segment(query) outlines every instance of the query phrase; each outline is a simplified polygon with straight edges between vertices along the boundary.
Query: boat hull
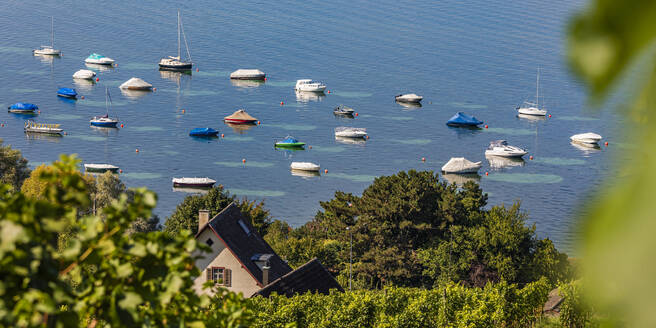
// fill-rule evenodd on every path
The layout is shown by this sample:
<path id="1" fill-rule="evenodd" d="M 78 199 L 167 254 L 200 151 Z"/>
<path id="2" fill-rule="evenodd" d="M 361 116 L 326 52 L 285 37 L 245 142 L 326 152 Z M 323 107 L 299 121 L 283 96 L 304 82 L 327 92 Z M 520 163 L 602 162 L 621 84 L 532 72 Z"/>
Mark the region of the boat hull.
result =
<path id="1" fill-rule="evenodd" d="M 249 120 L 231 119 L 224 119 L 225 124 L 226 123 L 233 124 L 255 124 L 256 122 L 256 120 Z"/>
<path id="2" fill-rule="evenodd" d="M 102 65 L 113 65 L 114 61 L 112 60 L 101 60 L 89 59 L 85 59 L 85 63 L 91 64 Z"/>
<path id="3" fill-rule="evenodd" d="M 103 168 L 89 167 L 85 166 L 85 171 L 90 172 L 103 173 L 108 171 L 111 172 L 115 173 L 118 172 L 119 168 L 118 167 L 108 168 Z"/>
<path id="4" fill-rule="evenodd" d="M 304 147 L 305 143 L 300 142 L 298 143 L 277 143 L 276 142 L 275 147 L 280 148 L 296 148 L 296 149 Z"/>
<path id="5" fill-rule="evenodd" d="M 394 99 L 398 102 L 411 103 L 420 103 L 423 99 L 423 97 L 417 98 L 409 98 L 397 97 Z"/>
<path id="6" fill-rule="evenodd" d="M 118 122 L 90 122 L 91 127 L 92 126 L 101 127 L 109 127 L 114 128 L 117 126 Z"/>
<path id="7" fill-rule="evenodd" d="M 59 56 L 61 53 L 61 51 L 57 50 L 33 50 L 33 54 L 36 55 L 42 55 L 55 56 Z"/>
<path id="8" fill-rule="evenodd" d="M 214 132 L 208 133 L 189 133 L 189 136 L 196 137 L 215 137 L 218 135 L 218 131 Z"/>
<path id="9" fill-rule="evenodd" d="M 24 130 L 27 134 L 27 132 L 32 133 L 53 134 L 55 134 L 60 135 L 63 131 L 63 129 L 47 129 L 29 128 L 25 128 Z"/>
<path id="10" fill-rule="evenodd" d="M 57 96 L 59 97 L 71 99 L 77 99 L 77 95 L 62 94 L 58 93 Z"/>
<path id="11" fill-rule="evenodd" d="M 492 156 L 510 158 L 518 158 L 522 157 L 528 153 L 526 152 L 508 152 L 504 153 L 500 152 L 494 152 L 486 151 L 485 154 L 485 156 Z"/>
<path id="12" fill-rule="evenodd" d="M 184 64 L 178 64 L 180 65 L 172 64 L 158 64 L 160 70 L 169 70 L 178 71 L 191 70 L 192 68 L 192 63 L 186 63 Z"/>
<path id="13" fill-rule="evenodd" d="M 183 187 L 202 188 L 211 188 L 214 184 L 213 182 L 201 183 L 191 183 L 177 182 L 173 182 L 173 187 Z"/>
<path id="14" fill-rule="evenodd" d="M 520 108 L 519 110 L 518 108 L 518 113 L 523 115 L 538 116 L 546 116 L 547 112 L 548 111 L 543 110 L 526 108 Z"/>
<path id="15" fill-rule="evenodd" d="M 301 86 L 303 87 L 298 87 L 297 86 L 296 91 L 309 92 L 314 92 L 318 93 L 320 92 L 324 92 L 326 88 L 326 86 L 311 87 L 305 86 Z"/>
<path id="16" fill-rule="evenodd" d="M 33 110 L 28 110 L 14 109 L 10 109 L 7 111 L 11 113 L 24 114 L 35 114 L 35 111 Z"/>
<path id="17" fill-rule="evenodd" d="M 232 77 L 231 75 L 230 79 L 235 80 L 258 80 L 262 81 L 265 80 L 265 75 L 254 75 L 250 76 L 242 76 Z"/>

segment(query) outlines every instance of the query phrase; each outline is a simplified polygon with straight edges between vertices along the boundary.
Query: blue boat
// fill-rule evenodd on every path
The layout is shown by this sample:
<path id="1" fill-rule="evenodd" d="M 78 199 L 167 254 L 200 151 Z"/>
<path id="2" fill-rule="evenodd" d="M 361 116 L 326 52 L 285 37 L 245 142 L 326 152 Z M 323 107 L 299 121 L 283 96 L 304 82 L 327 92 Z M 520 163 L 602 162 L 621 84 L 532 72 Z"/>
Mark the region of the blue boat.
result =
<path id="1" fill-rule="evenodd" d="M 294 138 L 290 136 L 287 136 L 284 140 L 275 142 L 274 147 L 286 148 L 295 149 L 300 149 L 304 147 L 305 143 L 301 142 Z"/>
<path id="2" fill-rule="evenodd" d="M 38 110 L 38 106 L 34 104 L 18 102 L 8 107 L 8 112 L 17 113 L 34 113 L 35 110 Z"/>
<path id="3" fill-rule="evenodd" d="M 75 89 L 69 88 L 59 88 L 57 92 L 57 96 L 67 98 L 76 99 L 77 95 L 78 95 Z"/>
<path id="4" fill-rule="evenodd" d="M 189 134 L 190 136 L 199 137 L 213 137 L 218 135 L 219 131 L 216 130 L 208 127 L 206 128 L 196 128 L 191 130 Z"/>
<path id="5" fill-rule="evenodd" d="M 458 127 L 476 127 L 484 122 L 479 120 L 473 116 L 465 114 L 461 112 L 458 112 L 445 123 L 449 126 Z"/>

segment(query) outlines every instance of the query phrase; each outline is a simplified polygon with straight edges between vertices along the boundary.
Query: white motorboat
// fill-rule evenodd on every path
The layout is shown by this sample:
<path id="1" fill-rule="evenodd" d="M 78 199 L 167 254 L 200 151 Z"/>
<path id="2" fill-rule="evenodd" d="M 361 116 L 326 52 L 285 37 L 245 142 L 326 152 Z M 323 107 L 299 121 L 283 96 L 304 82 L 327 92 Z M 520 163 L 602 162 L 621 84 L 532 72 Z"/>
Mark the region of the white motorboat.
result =
<path id="1" fill-rule="evenodd" d="M 85 63 L 89 64 L 106 65 L 110 65 L 114 64 L 115 61 L 111 58 L 96 53 L 92 53 L 85 59 Z"/>
<path id="2" fill-rule="evenodd" d="M 357 138 L 365 138 L 367 135 L 366 128 L 341 127 L 337 127 L 336 129 L 335 127 L 335 137 Z"/>
<path id="3" fill-rule="evenodd" d="M 597 144 L 602 138 L 602 136 L 594 133 L 589 132 L 587 133 L 577 134 L 570 137 L 570 139 L 574 142 L 576 142 L 586 144 Z"/>
<path id="4" fill-rule="evenodd" d="M 51 44 L 49 45 L 43 45 L 38 49 L 33 50 L 33 54 L 36 55 L 42 55 L 57 56 L 61 55 L 61 51 L 56 49 L 54 49 L 54 17 L 51 17 Z"/>
<path id="5" fill-rule="evenodd" d="M 458 173 L 462 174 L 469 173 L 477 173 L 480 168 L 481 168 L 482 164 L 481 162 L 472 162 L 468 160 L 463 157 L 453 157 L 441 168 L 442 172 L 449 173 Z"/>
<path id="6" fill-rule="evenodd" d="M 320 169 L 320 165 L 314 163 L 308 162 L 292 162 L 290 166 L 291 171 L 292 170 L 307 171 L 318 172 Z"/>
<path id="7" fill-rule="evenodd" d="M 160 70 L 174 70 L 187 71 L 191 70 L 193 65 L 190 53 L 189 48 L 184 30 L 180 17 L 180 11 L 178 10 L 177 20 L 178 40 L 178 47 L 177 56 L 169 56 L 160 60 L 159 65 Z M 185 60 L 182 60 L 181 53 L 181 33 L 184 40 L 187 57 Z"/>
<path id="8" fill-rule="evenodd" d="M 525 150 L 515 146 L 508 145 L 507 141 L 503 140 L 496 140 L 490 142 L 490 144 L 486 150 L 485 153 L 486 156 L 512 157 L 521 157 L 527 154 Z"/>
<path id="9" fill-rule="evenodd" d="M 192 178 L 186 177 L 180 178 L 173 178 L 172 181 L 174 187 L 195 187 L 208 188 L 213 186 L 216 182 L 216 181 L 207 177 L 201 178 L 196 177 Z"/>
<path id="10" fill-rule="evenodd" d="M 491 169 L 495 169 L 496 170 L 508 167 L 520 167 L 525 165 L 524 159 L 517 157 L 505 157 L 486 155 L 485 157 L 489 164 Z"/>
<path id="11" fill-rule="evenodd" d="M 413 93 L 409 94 L 400 94 L 396 96 L 395 95 L 395 100 L 399 102 L 416 103 L 420 103 L 423 98 L 424 97 Z"/>
<path id="12" fill-rule="evenodd" d="M 135 90 L 145 91 L 149 91 L 153 88 L 152 84 L 148 83 L 142 79 L 135 77 L 133 77 L 128 80 L 119 86 L 120 89 Z"/>
<path id="13" fill-rule="evenodd" d="M 298 79 L 295 88 L 296 91 L 315 92 L 322 92 L 326 89 L 326 85 L 323 83 L 318 81 L 314 81 L 310 79 Z"/>
<path id="14" fill-rule="evenodd" d="M 84 167 L 86 171 L 91 172 L 104 172 L 108 171 L 113 172 L 117 172 L 119 169 L 119 167 L 114 165 L 108 164 L 93 164 L 89 163 L 91 164 L 84 164 Z"/>
<path id="15" fill-rule="evenodd" d="M 536 87 L 536 99 L 535 103 L 527 102 L 520 106 L 516 108 L 519 114 L 525 115 L 540 116 L 545 116 L 547 113 L 547 111 L 539 108 L 539 70 L 538 68 Z"/>
<path id="16" fill-rule="evenodd" d="M 83 79 L 87 80 L 92 79 L 96 76 L 96 73 L 90 70 L 82 69 L 75 72 L 72 77 L 75 79 Z"/>
<path id="17" fill-rule="evenodd" d="M 37 123 L 31 120 L 27 120 L 24 125 L 24 131 L 27 132 L 39 133 L 52 134 L 61 134 L 64 130 L 60 128 L 60 124 L 51 124 Z"/>
<path id="18" fill-rule="evenodd" d="M 243 80 L 265 80 L 266 78 L 266 74 L 260 70 L 256 69 L 238 69 L 230 74 L 230 79 Z"/>

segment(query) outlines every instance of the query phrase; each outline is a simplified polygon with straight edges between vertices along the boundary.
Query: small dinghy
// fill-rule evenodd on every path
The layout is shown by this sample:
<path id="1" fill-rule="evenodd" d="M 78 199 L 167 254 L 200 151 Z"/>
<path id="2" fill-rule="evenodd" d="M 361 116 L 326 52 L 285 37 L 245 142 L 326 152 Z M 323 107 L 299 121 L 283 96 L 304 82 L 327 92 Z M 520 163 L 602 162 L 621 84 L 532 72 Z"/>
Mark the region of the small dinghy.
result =
<path id="1" fill-rule="evenodd" d="M 96 53 L 92 53 L 85 59 L 85 63 L 91 64 L 104 65 L 112 65 L 114 62 L 114 60 L 110 58 Z"/>
<path id="2" fill-rule="evenodd" d="M 96 73 L 90 70 L 82 69 L 75 72 L 72 77 L 75 79 L 79 79 L 88 80 L 93 79 L 96 75 Z"/>
<path id="3" fill-rule="evenodd" d="M 224 123 L 239 124 L 255 124 L 257 121 L 257 119 L 249 115 L 245 110 L 241 109 L 240 109 L 236 111 L 231 115 L 224 117 Z"/>
<path id="4" fill-rule="evenodd" d="M 73 99 L 77 99 L 77 96 L 78 94 L 75 89 L 71 88 L 59 88 L 57 91 L 57 96 L 65 98 Z"/>
<path id="5" fill-rule="evenodd" d="M 447 121 L 446 125 L 453 127 L 476 127 L 480 125 L 484 122 L 479 120 L 473 116 L 460 112 L 458 112 Z"/>
<path id="6" fill-rule="evenodd" d="M 280 141 L 276 141 L 274 145 L 275 147 L 280 148 L 289 148 L 296 149 L 303 148 L 305 144 L 304 142 L 301 142 L 291 136 L 287 136 L 286 138 Z"/>
<path id="7" fill-rule="evenodd" d="M 103 116 L 97 116 L 93 117 L 90 121 L 90 125 L 92 126 L 110 128 L 116 128 L 118 122 L 119 122 L 118 118 L 111 118 L 108 113 L 111 106 L 111 98 L 108 90 L 106 87 L 106 114 Z"/>
<path id="8" fill-rule="evenodd" d="M 238 69 L 230 74 L 230 79 L 243 80 L 265 80 L 267 75 L 263 72 L 257 69 Z"/>
<path id="9" fill-rule="evenodd" d="M 334 131 L 335 131 L 335 137 L 357 138 L 366 138 L 367 136 L 366 128 L 341 127 L 337 127 Z"/>
<path id="10" fill-rule="evenodd" d="M 181 178 L 173 178 L 172 181 L 174 187 L 188 187 L 205 188 L 209 188 L 213 186 L 216 182 L 216 181 L 207 177 L 203 178 L 199 178 L 195 177 L 193 178 L 183 177 Z"/>
<path id="11" fill-rule="evenodd" d="M 351 108 L 343 105 L 339 105 L 333 111 L 335 115 L 349 116 L 353 116 L 354 112 L 354 109 Z"/>
<path id="12" fill-rule="evenodd" d="M 60 124 L 53 124 L 37 123 L 31 120 L 25 121 L 24 130 L 26 132 L 38 133 L 51 134 L 55 134 L 60 135 L 63 131 L 63 129 L 59 128 Z"/>
<path id="13" fill-rule="evenodd" d="M 521 157 L 527 154 L 527 151 L 518 147 L 509 145 L 506 140 L 496 140 L 491 142 L 485 152 L 486 156 L 513 157 Z"/>
<path id="14" fill-rule="evenodd" d="M 471 173 L 477 173 L 482 166 L 481 162 L 472 162 L 468 160 L 463 157 L 452 158 L 441 168 L 442 172 L 449 173 L 458 173 L 462 174 Z"/>
<path id="15" fill-rule="evenodd" d="M 589 132 L 587 133 L 577 134 L 570 137 L 570 139 L 574 142 L 585 144 L 597 144 L 602 138 L 602 136 L 594 133 Z"/>
<path id="16" fill-rule="evenodd" d="M 38 111 L 38 106 L 34 104 L 28 103 L 24 103 L 20 102 L 12 105 L 8 107 L 8 112 L 15 113 L 29 114 L 33 114 L 37 109 Z"/>
<path id="17" fill-rule="evenodd" d="M 136 77 L 132 77 L 132 78 L 128 80 L 119 86 L 120 89 L 127 90 L 128 90 L 151 91 L 153 87 L 152 84 L 148 83 L 142 79 Z"/>
<path id="18" fill-rule="evenodd" d="M 303 171 L 318 172 L 320 169 L 320 165 L 309 162 L 292 162 L 289 169 L 294 170 Z"/>
<path id="19" fill-rule="evenodd" d="M 318 81 L 314 81 L 310 79 L 299 79 L 296 84 L 295 86 L 295 90 L 297 91 L 314 92 L 322 92 L 326 89 L 326 85 L 323 83 Z"/>
<path id="20" fill-rule="evenodd" d="M 119 168 L 120 167 L 109 164 L 84 164 L 84 167 L 87 172 L 98 172 L 100 173 L 109 171 L 114 173 L 118 172 Z"/>
<path id="21" fill-rule="evenodd" d="M 208 127 L 206 128 L 196 128 L 191 130 L 189 134 L 189 136 L 198 137 L 215 137 L 218 135 L 219 131 Z"/>
<path id="22" fill-rule="evenodd" d="M 395 100 L 399 102 L 416 103 L 420 103 L 423 98 L 424 97 L 413 93 L 409 94 L 400 94 L 396 96 L 395 95 Z"/>

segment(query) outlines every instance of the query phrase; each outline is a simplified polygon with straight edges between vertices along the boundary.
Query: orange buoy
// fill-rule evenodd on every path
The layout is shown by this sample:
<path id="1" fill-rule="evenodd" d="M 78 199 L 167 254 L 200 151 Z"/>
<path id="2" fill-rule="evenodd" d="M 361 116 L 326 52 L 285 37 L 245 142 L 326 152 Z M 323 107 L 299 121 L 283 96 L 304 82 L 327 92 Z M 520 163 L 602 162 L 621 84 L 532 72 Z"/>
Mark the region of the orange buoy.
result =
<path id="1" fill-rule="evenodd" d="M 120 168 L 119 173 L 123 173 L 123 170 L 121 169 Z"/>
<path id="2" fill-rule="evenodd" d="M 366 137 L 367 140 L 370 138 L 368 134 Z"/>
<path id="3" fill-rule="evenodd" d="M 196 72 L 199 72 L 199 68 L 198 69 L 197 67 Z"/>
<path id="4" fill-rule="evenodd" d="M 245 163 L 246 161 L 246 159 L 242 159 L 242 163 Z"/>
<path id="5" fill-rule="evenodd" d="M 529 159 L 532 160 L 533 160 L 533 156 L 529 156 Z"/>
<path id="6" fill-rule="evenodd" d="M 99 78 L 96 78 L 96 82 L 99 82 Z"/>
<path id="7" fill-rule="evenodd" d="M 221 134 L 222 139 L 225 135 L 223 134 Z"/>
<path id="8" fill-rule="evenodd" d="M 264 80 L 265 81 L 268 79 L 265 77 Z"/>
<path id="9" fill-rule="evenodd" d="M 553 116 L 550 114 L 547 116 L 550 118 Z"/>
<path id="10" fill-rule="evenodd" d="M 2 123 L 1 125 L 0 123 L 0 127 L 4 127 L 4 123 Z"/>
<path id="11" fill-rule="evenodd" d="M 260 121 L 257 121 L 257 124 L 260 125 Z"/>
<path id="12" fill-rule="evenodd" d="M 312 150 L 312 146 L 308 146 L 310 150 L 311 148 Z"/>
<path id="13" fill-rule="evenodd" d="M 421 158 L 422 162 L 425 162 L 426 161 L 425 157 L 423 157 Z"/>
<path id="14" fill-rule="evenodd" d="M 182 109 L 182 113 L 184 114 L 185 113 L 185 109 Z"/>
<path id="15" fill-rule="evenodd" d="M 67 132 L 62 133 L 65 135 L 67 135 Z"/>
<path id="16" fill-rule="evenodd" d="M 355 114 L 356 118 L 358 115 L 357 111 Z"/>
<path id="17" fill-rule="evenodd" d="M 124 126 L 124 124 L 121 124 L 120 127 L 123 128 Z"/>
<path id="18" fill-rule="evenodd" d="M 139 151 L 138 147 L 135 151 L 137 154 Z"/>
<path id="19" fill-rule="evenodd" d="M 280 103 L 281 106 L 285 104 L 284 103 L 282 100 Z"/>
<path id="20" fill-rule="evenodd" d="M 488 125 L 483 126 L 487 129 L 488 127 Z"/>
<path id="21" fill-rule="evenodd" d="M 485 175 L 488 176 L 490 174 L 487 172 L 485 172 Z"/>
<path id="22" fill-rule="evenodd" d="M 605 142 L 605 146 L 608 146 L 609 143 L 607 142 Z"/>
<path id="23" fill-rule="evenodd" d="M 85 95 L 84 97 L 82 94 L 81 99 L 85 99 Z"/>
<path id="24" fill-rule="evenodd" d="M 156 91 L 157 89 L 158 88 L 153 88 L 153 91 Z"/>
<path id="25" fill-rule="evenodd" d="M 325 168 L 324 173 L 327 174 L 328 172 L 327 168 L 326 170 Z"/>
<path id="26" fill-rule="evenodd" d="M 327 93 L 330 94 L 331 93 L 330 90 L 327 90 Z"/>
<path id="27" fill-rule="evenodd" d="M 115 64 L 115 67 L 118 67 L 118 64 Z"/>

